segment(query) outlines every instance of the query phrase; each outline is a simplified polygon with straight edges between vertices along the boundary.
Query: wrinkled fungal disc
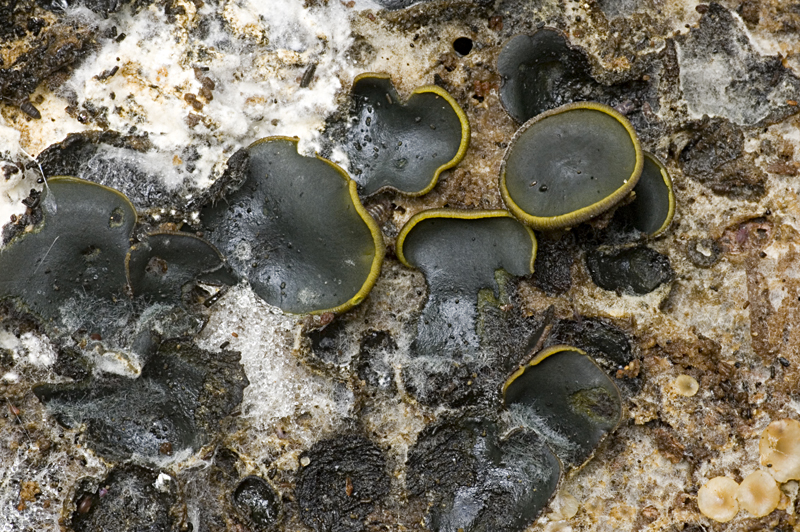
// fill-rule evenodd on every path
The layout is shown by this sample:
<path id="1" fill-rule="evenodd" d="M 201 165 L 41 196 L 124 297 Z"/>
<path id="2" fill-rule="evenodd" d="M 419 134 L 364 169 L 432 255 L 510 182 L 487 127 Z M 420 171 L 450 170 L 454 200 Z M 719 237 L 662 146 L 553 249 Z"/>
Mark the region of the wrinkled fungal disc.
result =
<path id="1" fill-rule="evenodd" d="M 768 515 L 775 510 L 778 506 L 782 497 L 782 493 L 776 481 L 770 474 L 762 470 L 758 470 L 748 475 L 737 488 L 736 497 L 740 507 L 755 517 L 762 517 Z"/>
<path id="2" fill-rule="evenodd" d="M 653 237 L 660 235 L 669 227 L 675 212 L 675 198 L 671 179 L 664 165 L 652 154 L 643 151 L 644 159 L 643 169 L 639 180 L 634 189 L 635 197 L 634 201 L 619 210 L 619 214 L 629 220 L 636 229 Z"/>
<path id="3" fill-rule="evenodd" d="M 402 103 L 389 77 L 384 74 L 362 74 L 356 78 L 351 92 L 354 103 L 355 122 L 349 131 L 346 146 L 353 178 L 363 189 L 363 194 L 368 196 L 384 188 L 391 188 L 409 195 L 423 195 L 434 187 L 441 172 L 454 166 L 464 157 L 470 137 L 470 131 L 467 117 L 452 97 L 440 87 L 428 86 L 416 89 L 406 103 Z"/>
<path id="4" fill-rule="evenodd" d="M 256 142 L 248 148 L 249 158 L 246 180 L 238 190 L 202 212 L 201 219 L 210 232 L 206 236 L 225 256 L 236 274 L 249 280 L 256 293 L 267 302 L 291 313 L 341 312 L 362 301 L 377 279 L 384 251 L 380 230 L 358 200 L 355 184 L 340 167 L 322 158 L 301 156 L 297 151 L 297 140 L 283 137 L 269 137 Z"/>
<path id="5" fill-rule="evenodd" d="M 318 442 L 300 457 L 301 468 L 297 474 L 295 497 L 302 512 L 300 516 L 304 523 L 317 532 L 360 532 L 365 530 L 364 523 L 367 517 L 390 491 L 390 479 L 384 453 L 376 444 L 361 435 L 343 434 Z"/>
<path id="6" fill-rule="evenodd" d="M 55 177 L 48 180 L 48 186 L 42 193 L 43 221 L 31 232 L 25 232 L 13 239 L 0 253 L 0 298 L 17 297 L 36 314 L 45 319 L 58 317 L 60 306 L 72 298 L 89 297 L 108 299 L 123 293 L 126 280 L 124 262 L 136 216 L 134 208 L 124 195 L 113 189 L 71 177 Z"/>
<path id="7" fill-rule="evenodd" d="M 639 142 L 631 125 L 624 117 L 609 107 L 602 104 L 587 102 L 566 105 L 535 117 L 527 122 L 518 130 L 506 152 L 501 168 L 500 182 L 501 194 L 510 211 L 521 220 L 536 229 L 553 229 L 573 226 L 605 211 L 623 198 L 634 188 L 642 171 L 643 157 Z"/>
<path id="8" fill-rule="evenodd" d="M 521 368 L 508 379 L 503 390 L 505 405 L 527 420 L 548 442 L 566 467 L 579 467 L 588 460 L 605 437 L 616 428 L 621 419 L 622 403 L 617 387 L 592 359 L 579 349 L 568 346 L 555 346 L 542 351 L 527 365 Z"/>
<path id="9" fill-rule="evenodd" d="M 736 496 L 739 486 L 736 481 L 728 477 L 720 476 L 711 479 L 703 486 L 698 490 L 697 499 L 697 504 L 700 511 L 703 515 L 718 522 L 724 523 L 730 521 L 735 517 L 739 510 L 739 506 Z"/>
<path id="10" fill-rule="evenodd" d="M 771 422 L 762 433 L 759 443 L 760 459 L 761 464 L 767 467 L 770 474 L 779 482 L 787 482 L 791 480 L 800 480 L 800 422 L 793 419 L 779 419 Z"/>
<path id="11" fill-rule="evenodd" d="M 593 85 L 597 83 L 591 78 L 588 59 L 582 52 L 569 46 L 566 38 L 560 31 L 548 28 L 544 28 L 531 35 L 517 35 L 508 41 L 499 55 L 497 69 L 504 81 L 499 94 L 506 111 L 518 122 L 522 123 L 543 112 L 578 99 L 580 91 L 586 84 Z"/>
<path id="12" fill-rule="evenodd" d="M 235 284 L 236 279 L 225 271 L 225 261 L 217 249 L 208 242 L 194 235 L 178 232 L 161 232 L 148 235 L 144 241 L 131 248 L 126 259 L 126 266 L 129 285 L 133 294 L 137 296 L 142 295 L 154 301 L 180 303 L 183 289 L 187 284 L 200 279 L 209 280 L 209 284 Z M 214 279 L 222 282 L 215 283 Z"/>

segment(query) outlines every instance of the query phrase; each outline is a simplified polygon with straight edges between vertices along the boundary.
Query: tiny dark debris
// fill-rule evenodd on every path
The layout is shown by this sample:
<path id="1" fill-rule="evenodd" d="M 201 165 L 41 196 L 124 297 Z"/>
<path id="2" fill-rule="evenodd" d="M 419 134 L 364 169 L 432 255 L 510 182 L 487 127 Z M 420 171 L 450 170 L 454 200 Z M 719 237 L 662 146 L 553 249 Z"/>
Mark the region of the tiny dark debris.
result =
<path id="1" fill-rule="evenodd" d="M 262 478 L 255 476 L 249 476 L 242 480 L 236 488 L 233 494 L 233 502 L 238 511 L 247 519 L 258 527 L 265 528 L 274 525 L 280 517 L 280 499 L 272 487 Z"/>
<path id="2" fill-rule="evenodd" d="M 473 46 L 473 40 L 467 37 L 458 37 L 453 43 L 453 49 L 461 56 L 465 56 L 469 54 L 472 50 Z"/>
<path id="3" fill-rule="evenodd" d="M 94 33 L 89 27 L 74 27 L 70 24 L 55 24 L 43 30 L 40 36 L 33 39 L 29 50 L 18 56 L 8 68 L 0 68 L 0 97 L 7 102 L 17 102 L 25 113 L 34 118 L 40 118 L 39 112 L 28 99 L 42 81 L 56 78 L 58 73 L 76 67 L 95 46 Z M 0 7 L 0 26 L 5 26 L 2 16 L 4 9 Z"/>
<path id="4" fill-rule="evenodd" d="M 303 74 L 301 79 L 300 86 L 302 88 L 306 88 L 310 85 L 313 80 L 317 65 L 315 63 L 311 63 L 306 69 Z"/>
<path id="5" fill-rule="evenodd" d="M 14 220 L 13 223 L 4 225 L 2 229 L 2 244 L 4 245 L 11 241 L 12 239 L 25 231 L 26 227 L 38 225 L 43 220 L 43 214 L 40 200 L 41 192 L 34 189 L 31 189 L 28 197 L 21 201 L 27 208 L 25 212 Z"/>

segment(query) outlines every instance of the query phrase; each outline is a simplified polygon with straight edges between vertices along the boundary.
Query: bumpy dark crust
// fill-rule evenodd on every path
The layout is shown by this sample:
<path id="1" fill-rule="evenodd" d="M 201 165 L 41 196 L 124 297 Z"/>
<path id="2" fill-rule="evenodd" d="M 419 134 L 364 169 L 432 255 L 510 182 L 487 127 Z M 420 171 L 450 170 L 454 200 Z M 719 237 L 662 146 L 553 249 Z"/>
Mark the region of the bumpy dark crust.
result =
<path id="1" fill-rule="evenodd" d="M 317 532 L 355 532 L 363 529 L 365 518 L 389 491 L 389 479 L 386 469 L 386 460 L 381 450 L 374 444 L 362 436 L 345 435 L 316 443 L 301 459 L 301 464 L 307 459 L 311 461 L 300 472 L 296 493 L 303 521 Z"/>

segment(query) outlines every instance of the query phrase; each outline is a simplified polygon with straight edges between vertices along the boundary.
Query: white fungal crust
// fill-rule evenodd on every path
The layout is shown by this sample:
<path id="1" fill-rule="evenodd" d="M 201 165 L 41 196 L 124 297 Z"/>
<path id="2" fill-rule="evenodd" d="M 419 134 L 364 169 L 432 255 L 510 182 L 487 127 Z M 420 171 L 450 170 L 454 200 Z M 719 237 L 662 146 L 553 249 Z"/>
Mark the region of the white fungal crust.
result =
<path id="1" fill-rule="evenodd" d="M 735 481 L 727 477 L 715 477 L 707 482 L 698 492 L 697 503 L 700 510 L 703 515 L 716 521 L 724 523 L 733 519 L 738 512 L 739 506 L 736 496 L 739 486 Z"/>
<path id="2" fill-rule="evenodd" d="M 777 481 L 782 483 L 791 480 L 800 479 L 800 422 L 790 419 L 776 420 L 769 424 L 762 434 L 759 445 L 760 457 L 761 464 L 767 467 L 770 473 Z"/>
<path id="3" fill-rule="evenodd" d="M 779 502 L 781 497 L 781 492 L 775 479 L 765 471 L 759 470 L 748 475 L 739 486 L 736 496 L 740 506 L 754 517 L 762 517 L 767 515 L 777 508 Z"/>

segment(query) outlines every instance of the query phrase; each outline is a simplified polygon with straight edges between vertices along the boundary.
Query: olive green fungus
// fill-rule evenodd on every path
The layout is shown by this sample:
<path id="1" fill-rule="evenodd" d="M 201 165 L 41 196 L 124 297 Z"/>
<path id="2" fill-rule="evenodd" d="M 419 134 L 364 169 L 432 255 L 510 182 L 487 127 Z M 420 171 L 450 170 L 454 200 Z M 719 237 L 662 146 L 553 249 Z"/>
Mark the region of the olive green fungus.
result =
<path id="1" fill-rule="evenodd" d="M 491 419 L 470 416 L 463 418 L 446 418 L 423 429 L 408 454 L 406 484 L 410 492 L 429 501 L 426 523 L 429 530 L 440 532 L 464 532 L 493 531 L 518 532 L 526 529 L 548 504 L 556 490 L 562 474 L 559 461 L 539 435 L 527 428 L 507 428 Z"/>
<path id="2" fill-rule="evenodd" d="M 125 262 L 127 278 L 132 295 L 145 297 L 154 302 L 180 302 L 184 295 L 194 282 L 201 281 L 211 285 L 234 284 L 236 279 L 226 268 L 225 260 L 216 248 L 202 238 L 184 232 L 159 232 L 150 234 L 141 242 L 133 246 L 129 251 Z"/>
<path id="3" fill-rule="evenodd" d="M 292 314 L 342 312 L 361 302 L 377 280 L 384 253 L 381 231 L 358 200 L 355 182 L 338 165 L 319 157 L 303 157 L 297 151 L 297 138 L 269 137 L 255 142 L 247 150 L 249 156 L 245 181 L 236 191 L 202 211 L 201 216 L 209 241 L 223 252 L 234 272 L 241 278 L 248 280 L 256 293 L 268 303 Z"/>
<path id="4" fill-rule="evenodd" d="M 515 415 L 531 424 L 548 442 L 567 468 L 579 467 L 589 460 L 598 446 L 620 423 L 622 412 L 622 402 L 619 390 L 614 383 L 598 365 L 583 351 L 574 347 L 561 345 L 548 348 L 540 352 L 527 364 L 510 376 L 503 388 L 504 403 Z"/>
<path id="5" fill-rule="evenodd" d="M 593 282 L 601 288 L 619 293 L 642 295 L 651 292 L 663 284 L 669 282 L 674 278 L 674 274 L 669 257 L 645 245 L 613 248 L 608 249 L 600 248 L 591 249 L 586 254 L 586 265 Z"/>
<path id="6" fill-rule="evenodd" d="M 366 73 L 358 76 L 354 81 L 351 94 L 353 99 L 352 121 L 345 146 L 354 180 L 360 185 L 362 194 L 368 196 L 387 188 L 412 196 L 425 194 L 434 187 L 441 173 L 457 164 L 466 152 L 470 137 L 469 122 L 464 112 L 445 90 L 437 86 L 426 86 L 416 89 L 403 104 L 387 74 Z"/>
<path id="7" fill-rule="evenodd" d="M 69 427 L 85 426 L 86 441 L 99 455 L 112 460 L 124 460 L 136 456 L 140 460 L 152 463 L 174 460 L 185 450 L 197 451 L 218 430 L 221 419 L 233 412 L 242 401 L 244 388 L 249 384 L 238 352 L 228 351 L 210 352 L 199 348 L 186 339 L 177 338 L 164 341 L 143 356 L 147 361 L 136 379 L 104 372 L 80 382 L 45 384 L 33 387 L 34 393 L 62 425 Z"/>
<path id="8" fill-rule="evenodd" d="M 653 155 L 647 152 L 643 152 L 644 160 L 641 176 L 633 191 L 635 196 L 632 202 L 620 208 L 617 213 L 629 222 L 634 228 L 652 237 L 656 237 L 664 233 L 670 225 L 675 213 L 676 203 L 670 175 L 664 165 Z"/>
<path id="9" fill-rule="evenodd" d="M 516 220 L 507 211 L 463 211 L 447 209 L 436 209 L 421 212 L 411 218 L 402 229 L 397 239 L 396 252 L 400 261 L 407 266 L 420 269 L 425 276 L 429 291 L 428 299 L 418 322 L 416 350 L 421 353 L 445 356 L 474 351 L 480 346 L 477 321 L 479 292 L 488 288 L 493 294 L 498 287 L 496 273 L 502 270 L 514 276 L 522 276 L 532 273 L 537 247 L 534 232 Z"/>
<path id="10" fill-rule="evenodd" d="M 598 84 L 591 78 L 588 58 L 581 50 L 571 47 L 563 33 L 553 28 L 544 28 L 531 35 L 521 34 L 510 39 L 503 48 L 498 58 L 497 69 L 503 80 L 500 95 L 501 101 L 507 112 L 521 124 L 541 113 L 567 103 L 585 98 L 587 85 L 593 86 Z"/>
<path id="11" fill-rule="evenodd" d="M 500 172 L 500 188 L 503 199 L 511 212 L 522 221 L 535 229 L 545 230 L 570 227 L 587 220 L 609 209 L 629 194 L 637 184 L 643 165 L 643 154 L 633 127 L 623 116 L 610 107 L 599 103 L 584 102 L 566 105 L 538 115 L 524 124 L 513 137 L 502 162 Z"/>
<path id="12" fill-rule="evenodd" d="M 60 176 L 49 179 L 41 197 L 43 220 L 30 231 L 21 232 L 0 253 L 0 298 L 14 298 L 34 314 L 51 325 L 61 317 L 60 309 L 70 300 L 86 299 L 111 301 L 123 296 L 126 284 L 125 255 L 129 247 L 129 240 L 137 219 L 135 210 L 126 197 L 118 191 L 77 178 Z"/>

